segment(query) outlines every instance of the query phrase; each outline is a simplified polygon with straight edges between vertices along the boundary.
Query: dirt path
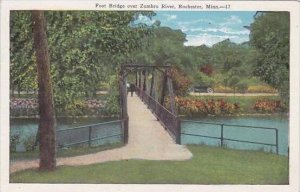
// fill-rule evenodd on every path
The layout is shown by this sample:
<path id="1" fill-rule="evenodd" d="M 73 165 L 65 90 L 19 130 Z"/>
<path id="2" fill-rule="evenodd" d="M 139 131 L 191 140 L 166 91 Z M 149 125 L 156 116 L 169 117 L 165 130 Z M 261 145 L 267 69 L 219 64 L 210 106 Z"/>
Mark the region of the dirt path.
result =
<path id="1" fill-rule="evenodd" d="M 72 166 L 83 165 L 87 165 L 97 163 L 130 159 L 164 160 L 187 160 L 192 157 L 192 153 L 184 146 L 175 144 L 175 143 L 153 115 L 136 95 L 132 97 L 128 96 L 128 112 L 130 120 L 129 121 L 129 140 L 127 145 L 123 147 L 91 154 L 73 157 L 63 158 L 57 158 L 57 166 L 64 165 Z M 11 173 L 22 170 L 32 168 L 38 168 L 38 160 L 33 160 L 31 161 L 21 161 L 11 162 L 10 167 L 10 171 Z"/>

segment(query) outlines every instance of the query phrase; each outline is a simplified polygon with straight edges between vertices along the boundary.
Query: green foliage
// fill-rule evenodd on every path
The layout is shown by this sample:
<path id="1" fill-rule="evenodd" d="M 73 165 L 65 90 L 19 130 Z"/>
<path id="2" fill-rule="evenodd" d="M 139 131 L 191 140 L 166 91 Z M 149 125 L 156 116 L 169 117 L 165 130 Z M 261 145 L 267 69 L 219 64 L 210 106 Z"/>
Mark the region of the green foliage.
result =
<path id="1" fill-rule="evenodd" d="M 183 114 L 189 116 L 203 116 L 212 115 L 216 116 L 234 114 L 238 112 L 240 107 L 237 103 L 233 103 L 229 102 L 222 98 L 220 99 L 213 99 L 215 98 L 207 99 L 201 99 L 197 98 L 193 97 L 195 98 L 176 98 L 176 103 L 178 107 L 178 111 Z"/>
<path id="2" fill-rule="evenodd" d="M 181 115 L 194 115 L 196 116 L 203 115 L 201 116 L 210 114 L 205 111 L 209 108 L 203 108 L 204 104 L 208 101 L 215 100 L 215 114 L 209 113 L 213 115 L 219 115 L 224 116 L 229 115 L 252 114 L 263 113 L 261 114 L 279 113 L 283 113 L 287 112 L 287 108 L 283 106 L 279 96 L 225 96 L 227 97 L 221 96 L 189 96 L 181 98 L 181 101 L 179 107 L 182 106 L 182 110 L 180 110 Z M 228 111 L 224 113 L 218 109 L 222 109 L 223 108 Z M 218 101 L 223 101 L 227 105 L 219 105 L 222 103 Z M 237 108 L 231 107 L 229 106 L 234 106 L 235 104 Z M 203 113 L 194 113 L 198 111 Z"/>
<path id="3" fill-rule="evenodd" d="M 55 106 L 58 113 L 68 112 L 77 115 L 82 113 L 83 107 L 83 100 L 87 98 L 94 98 L 98 90 L 107 90 L 111 94 L 107 101 L 106 111 L 118 112 L 118 89 L 110 90 L 118 84 L 107 83 L 113 75 L 117 74 L 122 63 L 132 63 L 148 65 L 171 65 L 182 72 L 175 77 L 173 83 L 177 95 L 184 95 L 190 85 L 203 85 L 217 87 L 229 87 L 225 89 L 245 92 L 249 86 L 256 86 L 264 84 L 253 77 L 253 73 L 272 86 L 279 90 L 282 96 L 288 95 L 288 78 L 289 15 L 285 13 L 262 13 L 257 15 L 254 22 L 251 26 L 251 41 L 240 44 L 233 43 L 228 39 L 209 47 L 203 45 L 195 47 L 185 46 L 186 36 L 182 31 L 160 26 L 158 21 L 151 26 L 135 22 L 140 14 L 152 18 L 154 12 L 109 11 L 101 12 L 91 11 L 45 11 L 51 68 L 51 74 L 53 79 Z M 36 90 L 36 76 L 35 59 L 32 44 L 32 36 L 30 15 L 28 11 L 12 11 L 11 18 L 11 90 Z"/>
<path id="4" fill-rule="evenodd" d="M 214 92 L 217 93 L 232 93 L 235 91 L 231 88 L 226 86 L 220 85 L 218 85 L 214 87 Z"/>
<path id="5" fill-rule="evenodd" d="M 20 141 L 20 134 L 12 134 L 14 135 L 10 135 L 10 151 L 12 152 L 16 151 L 16 147 L 18 143 L 19 145 Z"/>
<path id="6" fill-rule="evenodd" d="M 173 30 L 167 27 L 158 27 L 153 30 L 153 35 L 146 39 L 148 43 L 149 41 L 149 46 L 145 49 L 139 50 L 138 52 L 134 52 L 131 56 L 133 61 L 133 63 L 159 65 L 167 65 L 167 64 L 176 66 L 180 66 L 189 65 L 189 63 L 184 63 L 184 60 L 188 60 L 186 58 L 185 52 L 183 52 L 185 39 L 186 35 L 179 30 Z"/>
<path id="7" fill-rule="evenodd" d="M 33 151 L 35 146 L 36 136 L 37 135 L 30 135 L 29 137 L 25 137 L 27 138 L 23 140 L 23 144 L 25 148 L 26 151 Z"/>
<path id="8" fill-rule="evenodd" d="M 236 84 L 237 90 L 238 91 L 244 93 L 247 91 L 249 85 L 247 81 L 240 81 Z"/>
<path id="9" fill-rule="evenodd" d="M 253 108 L 258 112 L 267 113 L 265 112 L 269 113 L 280 112 L 286 111 L 286 110 L 280 101 L 281 100 L 270 100 L 264 99 L 260 99 L 256 101 Z"/>
<path id="10" fill-rule="evenodd" d="M 263 85 L 263 84 L 261 85 L 249 85 L 247 92 L 250 93 L 277 93 L 277 90 L 272 87 L 268 85 Z"/>
<path id="11" fill-rule="evenodd" d="M 119 92 L 119 84 L 118 79 L 116 75 L 112 75 L 114 76 L 110 76 L 109 83 L 108 83 L 111 88 L 109 91 L 107 101 L 105 105 L 105 112 L 109 114 L 118 114 L 120 112 L 120 108 L 119 101 L 120 103 Z"/>
<path id="12" fill-rule="evenodd" d="M 288 104 L 289 96 L 289 58 L 290 24 L 290 17 L 288 12 L 258 12 L 255 18 L 255 22 L 251 24 L 250 43 L 258 50 L 258 56 L 257 61 L 255 67 L 254 74 L 260 77 L 265 82 L 279 90 L 280 93 L 286 104 Z"/>
<path id="13" fill-rule="evenodd" d="M 45 15 L 47 23 L 47 34 L 51 68 L 51 74 L 53 80 L 55 107 L 58 112 L 67 112 L 72 111 L 76 114 L 82 110 L 82 105 L 79 104 L 80 100 L 94 96 L 97 90 L 102 88 L 95 86 L 107 81 L 108 76 L 119 72 L 120 64 L 128 60 L 129 54 L 133 51 L 145 46 L 145 38 L 152 34 L 152 27 L 144 24 L 134 24 L 134 22 L 140 14 L 151 17 L 155 14 L 151 12 L 112 11 L 46 11 Z M 30 11 L 11 11 L 11 64 L 11 89 L 16 87 L 23 90 L 27 87 L 30 89 L 36 89 L 36 74 L 35 59 L 33 46 Z"/>
<path id="14" fill-rule="evenodd" d="M 189 89 L 191 85 L 191 81 L 188 75 L 183 71 L 177 68 L 172 68 L 171 71 L 171 75 L 173 82 L 173 87 L 175 94 L 175 95 L 182 96 L 187 95 Z"/>
<path id="15" fill-rule="evenodd" d="M 197 85 L 203 85 L 210 86 L 223 85 L 230 86 L 234 89 L 243 90 L 247 88 L 246 79 L 252 79 L 252 68 L 254 60 L 253 59 L 256 53 L 253 48 L 244 44 L 238 44 L 234 43 L 229 40 L 226 40 L 216 44 L 210 48 L 204 45 L 196 47 L 188 47 L 184 46 L 185 40 L 185 34 L 177 30 L 172 30 L 166 27 L 159 27 L 154 29 L 154 36 L 149 37 L 149 47 L 146 49 L 132 55 L 133 63 L 160 65 L 169 64 L 178 68 L 185 73 L 191 78 L 192 84 Z M 176 80 L 174 80 L 174 88 L 177 85 Z M 243 80 L 243 84 L 239 82 Z"/>
<path id="16" fill-rule="evenodd" d="M 205 86 L 209 86 L 210 87 L 214 85 L 216 80 L 214 79 L 216 78 L 207 75 L 201 72 L 197 72 L 194 78 L 194 83 L 197 85 Z"/>
<path id="17" fill-rule="evenodd" d="M 12 11 L 10 17 L 10 43 L 11 41 L 10 48 L 10 65 L 11 63 L 10 70 L 10 86 L 12 90 L 19 90 L 17 91 L 26 90 L 35 90 L 37 87 L 36 74 L 35 57 L 33 47 L 33 40 L 31 21 L 30 12 Z"/>
<path id="18" fill-rule="evenodd" d="M 234 92 L 235 92 L 237 84 L 238 84 L 240 80 L 239 76 L 235 75 L 233 76 L 228 76 L 225 80 L 226 85 L 228 85 L 228 86 L 233 88 Z"/>

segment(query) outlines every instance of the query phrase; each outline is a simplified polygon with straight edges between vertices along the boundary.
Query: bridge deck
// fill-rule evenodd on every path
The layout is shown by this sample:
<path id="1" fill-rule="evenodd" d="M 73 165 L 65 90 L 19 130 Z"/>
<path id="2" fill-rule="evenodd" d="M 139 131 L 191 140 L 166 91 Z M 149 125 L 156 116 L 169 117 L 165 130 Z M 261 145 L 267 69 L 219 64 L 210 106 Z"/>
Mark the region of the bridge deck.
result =
<path id="1" fill-rule="evenodd" d="M 128 143 L 126 146 L 119 148 L 86 155 L 64 158 L 57 158 L 57 165 L 64 165 L 72 166 L 81 165 L 85 165 L 110 161 L 115 161 L 129 159 L 165 160 L 186 160 L 192 157 L 191 153 L 185 146 L 176 144 L 166 131 L 147 108 L 139 98 L 135 94 L 132 98 L 129 94 L 128 99 L 129 130 L 129 138 Z M 38 160 L 33 160 L 31 161 L 21 161 L 11 162 L 10 167 L 10 172 L 14 172 L 25 169 L 38 167 Z"/>
<path id="2" fill-rule="evenodd" d="M 138 158 L 149 159 L 187 159 L 191 158 L 192 154 L 190 152 L 185 146 L 176 144 L 174 140 L 170 136 L 167 132 L 157 120 L 147 107 L 136 95 L 132 96 L 134 97 L 128 96 L 128 104 L 129 126 L 129 138 L 128 147 L 131 151 L 133 156 Z"/>

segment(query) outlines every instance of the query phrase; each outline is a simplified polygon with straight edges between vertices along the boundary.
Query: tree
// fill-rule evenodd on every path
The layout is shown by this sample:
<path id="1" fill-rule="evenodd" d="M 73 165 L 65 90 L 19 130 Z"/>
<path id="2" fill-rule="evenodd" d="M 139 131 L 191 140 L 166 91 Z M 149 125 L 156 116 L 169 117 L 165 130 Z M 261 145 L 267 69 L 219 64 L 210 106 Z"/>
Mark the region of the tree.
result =
<path id="1" fill-rule="evenodd" d="M 190 87 L 191 81 L 186 73 L 194 71 L 190 68 L 193 59 L 190 54 L 185 49 L 184 43 L 186 40 L 186 35 L 182 31 L 178 30 L 174 30 L 168 27 L 160 27 L 157 25 L 153 30 L 153 35 L 147 38 L 148 46 L 143 49 L 137 51 L 132 53 L 131 57 L 134 63 L 142 64 L 147 65 L 171 65 L 172 67 L 171 72 L 174 91 L 176 95 L 185 95 Z M 156 74 L 157 86 L 161 89 L 164 76 Z"/>
<path id="2" fill-rule="evenodd" d="M 76 104 L 86 98 L 91 97 L 100 89 L 101 82 L 107 82 L 110 76 L 118 72 L 121 63 L 128 61 L 129 55 L 132 51 L 137 50 L 146 45 L 145 37 L 151 35 L 152 27 L 144 24 L 138 24 L 134 23 L 140 14 L 150 17 L 155 14 L 151 12 L 113 11 L 97 12 L 93 11 L 46 11 L 45 16 L 47 28 L 47 38 L 49 50 L 49 56 L 51 59 L 51 76 L 53 81 L 54 99 L 56 114 L 71 115 L 76 115 L 83 112 Z M 36 88 L 36 74 L 35 59 L 33 49 L 33 38 L 31 32 L 31 16 L 29 11 L 13 11 L 11 15 L 11 75 L 11 88 L 16 89 L 26 87 L 26 83 L 30 82 L 30 87 Z"/>
<path id="3" fill-rule="evenodd" d="M 38 81 L 38 92 L 39 114 L 40 117 L 39 122 L 39 138 L 40 160 L 40 170 L 54 170 L 56 166 L 56 157 L 55 153 L 56 149 L 55 128 L 55 119 L 52 89 L 52 85 L 50 73 L 50 65 L 48 51 L 47 38 L 45 30 L 45 24 L 44 13 L 41 11 L 32 11 L 32 22 L 33 30 L 34 44 L 36 56 L 37 71 Z"/>
<path id="4" fill-rule="evenodd" d="M 175 68 L 171 68 L 171 77 L 173 81 L 173 87 L 175 95 L 180 96 L 184 96 L 188 93 L 188 89 L 189 89 L 191 85 L 191 81 L 188 75 L 183 71 L 178 68 L 174 67 Z"/>
<path id="5" fill-rule="evenodd" d="M 255 17 L 255 21 L 251 24 L 250 29 L 251 30 L 250 37 L 250 41 L 251 45 L 257 49 L 258 55 L 254 69 L 254 74 L 270 85 L 276 88 L 280 93 L 285 102 L 288 103 L 289 97 L 289 50 L 290 32 L 289 28 L 290 24 L 289 13 L 287 12 L 258 12 Z"/>

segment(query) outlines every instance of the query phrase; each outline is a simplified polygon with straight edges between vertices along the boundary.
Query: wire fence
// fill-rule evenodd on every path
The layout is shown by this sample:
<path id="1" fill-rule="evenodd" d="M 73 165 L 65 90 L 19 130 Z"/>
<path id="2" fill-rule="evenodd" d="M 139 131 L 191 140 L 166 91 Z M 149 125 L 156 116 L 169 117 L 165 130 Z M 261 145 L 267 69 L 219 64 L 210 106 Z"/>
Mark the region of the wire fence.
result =
<path id="1" fill-rule="evenodd" d="M 57 146 L 60 148 L 72 146 L 77 145 L 84 145 L 93 146 L 100 145 L 108 143 L 120 142 L 124 142 L 124 120 L 115 120 L 117 121 L 112 121 L 94 124 L 85 126 L 81 126 L 72 128 L 64 129 L 57 130 L 56 134 Z"/>

